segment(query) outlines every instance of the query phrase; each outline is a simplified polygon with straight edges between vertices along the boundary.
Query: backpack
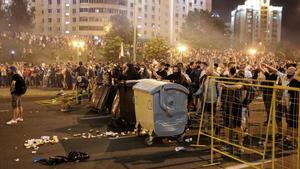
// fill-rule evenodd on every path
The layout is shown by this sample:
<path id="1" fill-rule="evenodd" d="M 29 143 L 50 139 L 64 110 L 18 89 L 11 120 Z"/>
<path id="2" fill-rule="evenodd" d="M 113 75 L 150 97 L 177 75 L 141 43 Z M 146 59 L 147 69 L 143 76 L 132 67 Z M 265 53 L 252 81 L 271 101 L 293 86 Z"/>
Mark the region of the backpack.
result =
<path id="1" fill-rule="evenodd" d="M 23 95 L 25 94 L 27 90 L 27 86 L 25 81 L 23 77 L 20 76 L 19 79 L 18 83 L 19 81 L 18 90 L 18 94 Z"/>

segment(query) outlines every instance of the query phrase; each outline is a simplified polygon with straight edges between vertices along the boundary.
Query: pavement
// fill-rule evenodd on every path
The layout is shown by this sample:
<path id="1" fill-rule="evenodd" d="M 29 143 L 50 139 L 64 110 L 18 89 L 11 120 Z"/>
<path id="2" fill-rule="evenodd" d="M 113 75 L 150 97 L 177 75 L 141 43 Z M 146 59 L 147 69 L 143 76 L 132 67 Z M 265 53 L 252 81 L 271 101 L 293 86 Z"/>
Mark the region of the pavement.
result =
<path id="1" fill-rule="evenodd" d="M 106 137 L 93 138 L 89 139 L 80 137 L 73 137 L 73 134 L 87 132 L 92 129 L 103 132 L 107 131 L 107 124 L 111 121 L 109 116 L 104 117 L 96 112 L 91 112 L 86 103 L 85 105 L 74 107 L 72 112 L 61 112 L 59 106 L 50 104 L 46 105 L 37 103 L 40 101 L 54 98 L 58 90 L 49 90 L 29 89 L 29 94 L 23 97 L 24 112 L 25 112 L 24 122 L 12 126 L 8 126 L 4 123 L 9 120 L 11 116 L 10 101 L 8 90 L 2 88 L 0 91 L 0 155 L 0 169 L 47 169 L 51 168 L 60 169 L 158 169 L 165 169 L 169 168 L 176 169 L 189 169 L 204 168 L 211 169 L 224 168 L 239 164 L 229 159 L 222 159 L 218 155 L 216 159 L 221 162 L 221 165 L 215 166 L 203 166 L 209 164 L 210 156 L 210 152 L 208 146 L 199 148 L 188 147 L 187 151 L 179 152 L 175 152 L 176 142 L 165 142 L 158 138 L 151 147 L 147 146 L 144 142 L 145 137 L 139 137 L 134 135 L 115 137 L 110 138 Z M 33 163 L 33 160 L 38 157 L 48 158 L 49 156 L 66 155 L 71 151 L 79 151 L 89 153 L 90 159 L 84 162 L 67 163 L 51 167 Z M 36 154 L 32 154 L 31 149 L 24 148 L 24 141 L 33 138 L 38 138 L 42 136 L 53 136 L 58 136 L 60 140 L 59 144 L 49 144 L 40 146 Z M 187 137 L 192 137 L 194 144 L 197 137 L 197 131 Z M 66 136 L 69 140 L 63 140 Z"/>

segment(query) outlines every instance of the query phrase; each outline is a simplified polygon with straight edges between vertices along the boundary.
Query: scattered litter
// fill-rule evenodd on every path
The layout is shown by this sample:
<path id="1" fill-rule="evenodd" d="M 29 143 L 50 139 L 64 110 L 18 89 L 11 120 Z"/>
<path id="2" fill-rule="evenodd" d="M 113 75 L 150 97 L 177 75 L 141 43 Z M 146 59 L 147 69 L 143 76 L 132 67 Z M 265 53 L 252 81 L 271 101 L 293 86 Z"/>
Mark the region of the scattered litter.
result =
<path id="1" fill-rule="evenodd" d="M 73 134 L 74 137 L 78 137 L 81 136 L 81 133 L 77 133 L 79 134 Z"/>
<path id="2" fill-rule="evenodd" d="M 119 134 L 111 131 L 105 133 L 106 136 L 110 136 L 114 137 L 118 135 Z"/>
<path id="3" fill-rule="evenodd" d="M 69 128 L 66 130 L 70 131 L 73 129 Z"/>
<path id="4" fill-rule="evenodd" d="M 55 144 L 57 144 L 59 141 L 58 136 L 54 136 L 53 135 L 52 140 L 50 140 L 50 143 Z"/>
<path id="5" fill-rule="evenodd" d="M 184 147 L 175 147 L 175 151 L 177 152 L 181 151 L 185 151 L 187 149 Z"/>
<path id="6" fill-rule="evenodd" d="M 36 151 L 32 151 L 32 154 L 36 154 L 38 152 Z"/>
<path id="7" fill-rule="evenodd" d="M 193 139 L 191 138 L 187 138 L 189 139 L 185 139 L 185 142 L 189 143 L 193 141 Z"/>
<path id="8" fill-rule="evenodd" d="M 88 132 L 84 133 L 78 133 L 72 134 L 74 138 L 75 137 L 80 137 L 86 139 L 91 139 L 95 138 L 108 137 L 117 138 L 126 136 L 131 135 L 135 135 L 136 132 L 127 131 L 125 132 L 118 132 L 120 133 L 116 132 L 110 131 L 101 132 L 100 130 L 96 129 L 89 129 Z"/>
<path id="9" fill-rule="evenodd" d="M 32 149 L 36 151 L 38 150 L 40 145 L 49 144 L 47 143 L 56 144 L 59 142 L 58 136 L 53 136 L 51 139 L 50 136 L 42 136 L 38 139 L 30 139 L 25 141 L 24 146 L 28 149 Z"/>
<path id="10" fill-rule="evenodd" d="M 16 162 L 19 162 L 20 160 L 21 159 L 17 158 L 13 160 Z"/>

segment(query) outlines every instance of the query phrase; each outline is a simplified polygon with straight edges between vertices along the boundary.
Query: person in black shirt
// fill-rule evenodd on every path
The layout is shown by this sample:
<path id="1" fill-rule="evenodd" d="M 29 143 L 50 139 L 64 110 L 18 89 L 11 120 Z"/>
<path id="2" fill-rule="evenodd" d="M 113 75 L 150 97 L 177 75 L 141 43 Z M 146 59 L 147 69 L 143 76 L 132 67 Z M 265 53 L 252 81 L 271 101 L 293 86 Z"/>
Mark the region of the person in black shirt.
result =
<path id="1" fill-rule="evenodd" d="M 264 65 L 266 64 L 260 64 L 260 70 L 264 73 L 266 82 L 262 82 L 261 84 L 265 86 L 274 86 L 275 82 L 276 82 L 278 77 L 277 72 L 271 69 L 265 69 L 268 68 Z M 267 118 L 265 122 L 263 123 L 266 125 L 268 124 L 270 113 L 271 105 L 272 101 L 273 89 L 269 88 L 262 88 L 263 94 L 263 100 L 265 108 L 265 110 L 267 113 Z"/>
<path id="2" fill-rule="evenodd" d="M 127 64 L 125 69 L 123 73 L 123 76 L 124 74 L 126 80 L 136 80 L 141 79 L 141 77 L 137 70 L 136 69 L 133 64 Z"/>
<path id="3" fill-rule="evenodd" d="M 288 136 L 285 141 L 285 145 L 289 148 L 293 148 L 297 147 L 293 144 L 293 140 L 290 139 L 293 138 L 297 138 L 297 137 L 299 133 L 297 133 L 298 129 L 299 117 L 299 98 L 300 96 L 299 91 L 295 90 L 289 90 L 288 92 L 289 96 L 289 100 L 290 106 L 288 109 L 287 118 L 287 126 L 288 124 L 287 134 Z M 290 81 L 289 86 L 290 87 L 296 88 L 300 88 L 300 70 L 297 70 L 294 78 Z"/>
<path id="4" fill-rule="evenodd" d="M 79 67 L 77 67 L 76 71 L 76 75 L 79 76 L 86 76 L 87 72 L 87 68 L 84 66 L 82 62 L 79 62 Z"/>
<path id="5" fill-rule="evenodd" d="M 163 81 L 168 75 L 167 70 L 168 70 L 167 66 L 166 68 L 164 63 L 161 63 L 159 67 L 158 71 L 156 71 L 156 74 L 160 76 Z"/>
<path id="6" fill-rule="evenodd" d="M 13 117 L 13 118 L 5 124 L 10 125 L 15 124 L 19 121 L 23 121 L 23 109 L 21 100 L 21 96 L 22 94 L 20 90 L 21 90 L 22 77 L 17 73 L 17 69 L 15 66 L 11 66 L 10 69 L 10 71 L 12 75 L 11 86 L 10 90 L 12 98 Z"/>
<path id="7" fill-rule="evenodd" d="M 183 75 L 181 70 L 178 66 L 174 66 L 173 69 L 173 73 L 167 76 L 165 79 L 170 81 L 170 82 L 179 84 L 183 86 L 186 86 L 187 82 L 187 80 L 184 75 Z"/>
<path id="8" fill-rule="evenodd" d="M 232 141 L 231 138 L 232 138 L 230 130 L 235 129 L 233 130 L 237 131 L 238 139 L 240 145 L 243 145 L 243 140 L 242 119 L 242 113 L 243 99 L 242 101 L 243 96 L 243 92 L 245 88 L 241 83 L 240 85 L 238 80 L 230 80 L 230 82 L 235 82 L 238 84 L 234 85 L 230 84 L 226 84 L 226 81 L 223 85 L 222 83 L 221 97 L 218 101 L 217 105 L 219 112 L 222 108 L 223 114 L 223 121 L 225 128 L 225 138 L 227 142 Z M 243 73 L 238 73 L 236 68 L 235 66 L 231 66 L 230 68 L 229 66 L 229 78 L 245 78 L 243 77 Z M 226 146 L 222 148 L 227 151 L 229 147 Z"/>

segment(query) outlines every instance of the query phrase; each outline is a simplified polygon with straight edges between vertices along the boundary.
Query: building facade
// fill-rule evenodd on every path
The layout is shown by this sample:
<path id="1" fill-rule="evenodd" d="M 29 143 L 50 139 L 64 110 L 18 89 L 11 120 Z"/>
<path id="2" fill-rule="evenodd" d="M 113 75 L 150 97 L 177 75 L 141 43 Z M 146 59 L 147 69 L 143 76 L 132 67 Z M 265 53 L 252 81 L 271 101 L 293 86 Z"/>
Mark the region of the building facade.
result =
<path id="1" fill-rule="evenodd" d="M 176 42 L 180 40 L 180 35 L 185 19 L 189 12 L 195 10 L 212 10 L 212 0 L 136 0 L 136 15 L 134 18 L 134 0 L 128 0 L 128 18 L 133 21 L 135 18 L 137 23 L 137 31 L 140 39 L 150 39 L 154 37 L 162 37 L 168 40 L 171 44 Z"/>
<path id="2" fill-rule="evenodd" d="M 270 4 L 270 0 L 246 0 L 245 5 L 239 5 L 235 10 L 231 12 L 231 27 L 232 37 L 235 42 L 239 42 L 241 44 L 249 45 L 257 43 L 267 43 L 265 44 L 277 43 L 281 41 L 281 33 L 282 13 L 283 7 L 271 6 Z"/>
<path id="3" fill-rule="evenodd" d="M 110 25 L 110 17 L 113 15 L 122 15 L 127 16 L 127 4 L 126 0 L 33 0 L 32 5 L 36 11 L 35 18 L 36 32 L 44 34 L 63 35 L 104 35 Z"/>
<path id="4" fill-rule="evenodd" d="M 37 33 L 58 35 L 102 35 L 106 33 L 107 29 L 111 24 L 109 19 L 113 15 L 126 15 L 132 23 L 136 18 L 139 39 L 150 39 L 154 37 L 162 37 L 167 39 L 171 43 L 178 41 L 186 15 L 188 15 L 189 11 L 198 10 L 212 10 L 212 0 L 135 0 L 136 4 L 135 8 L 136 12 L 136 17 L 134 17 L 134 0 L 32 0 L 31 5 L 36 9 L 35 26 Z"/>

